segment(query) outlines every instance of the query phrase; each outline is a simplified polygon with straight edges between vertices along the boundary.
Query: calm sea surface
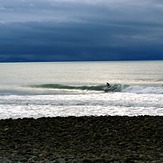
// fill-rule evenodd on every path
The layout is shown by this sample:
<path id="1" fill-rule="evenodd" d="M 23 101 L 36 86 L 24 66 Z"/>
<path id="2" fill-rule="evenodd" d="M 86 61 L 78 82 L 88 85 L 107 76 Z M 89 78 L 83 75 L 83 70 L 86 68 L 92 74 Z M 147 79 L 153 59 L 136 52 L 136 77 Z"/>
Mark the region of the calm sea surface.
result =
<path id="1" fill-rule="evenodd" d="M 43 117 L 68 116 L 81 116 L 88 115 L 86 116 L 94 115 L 98 116 L 103 115 L 126 115 L 130 116 L 145 115 L 158 115 L 163 116 L 163 61 L 132 61 L 128 62 L 67 62 L 35 63 L 0 63 L 0 119 L 14 118 L 32 117 L 36 118 Z M 103 91 L 105 90 L 106 81 L 110 83 L 112 88 L 107 92 Z"/>

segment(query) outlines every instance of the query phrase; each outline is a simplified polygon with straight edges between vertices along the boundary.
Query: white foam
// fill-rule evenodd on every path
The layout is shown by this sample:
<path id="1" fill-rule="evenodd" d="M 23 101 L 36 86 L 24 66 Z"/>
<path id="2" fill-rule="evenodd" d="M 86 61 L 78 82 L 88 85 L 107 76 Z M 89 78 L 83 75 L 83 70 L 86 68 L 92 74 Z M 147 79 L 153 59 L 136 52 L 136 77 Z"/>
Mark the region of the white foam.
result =
<path id="1" fill-rule="evenodd" d="M 25 96 L 19 95 L 0 96 L 0 119 L 14 118 L 35 117 L 33 118 L 45 117 L 68 116 L 88 116 L 92 115 L 96 116 L 105 115 L 118 115 L 122 116 L 127 115 L 127 116 L 148 115 L 154 115 L 163 116 L 163 94 L 140 94 L 120 92 L 114 93 L 106 93 L 96 94 L 74 95 L 35 95 Z"/>
<path id="2" fill-rule="evenodd" d="M 138 93 L 141 94 L 139 93 L 144 94 L 163 94 L 163 86 L 159 85 L 161 86 L 147 86 L 143 85 L 145 86 L 141 85 L 133 85 L 129 86 L 122 90 L 122 92 Z"/>

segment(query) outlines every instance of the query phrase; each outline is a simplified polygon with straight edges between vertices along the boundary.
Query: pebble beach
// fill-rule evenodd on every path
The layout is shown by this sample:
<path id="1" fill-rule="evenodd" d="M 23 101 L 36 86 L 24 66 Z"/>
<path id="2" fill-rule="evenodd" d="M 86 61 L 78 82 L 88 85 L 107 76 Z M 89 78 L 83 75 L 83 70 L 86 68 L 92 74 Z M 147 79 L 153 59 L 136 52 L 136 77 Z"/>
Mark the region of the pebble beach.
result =
<path id="1" fill-rule="evenodd" d="M 31 118 L 15 119 L 10 119 L 0 120 L 0 162 L 7 163 L 22 162 L 35 163 L 33 162 L 60 163 L 90 163 L 98 162 L 101 163 L 110 162 L 115 163 L 144 162 L 163 163 L 163 116 L 140 116 L 136 117 L 118 116 L 84 116 L 82 117 L 65 117 L 41 118 L 35 119 Z"/>

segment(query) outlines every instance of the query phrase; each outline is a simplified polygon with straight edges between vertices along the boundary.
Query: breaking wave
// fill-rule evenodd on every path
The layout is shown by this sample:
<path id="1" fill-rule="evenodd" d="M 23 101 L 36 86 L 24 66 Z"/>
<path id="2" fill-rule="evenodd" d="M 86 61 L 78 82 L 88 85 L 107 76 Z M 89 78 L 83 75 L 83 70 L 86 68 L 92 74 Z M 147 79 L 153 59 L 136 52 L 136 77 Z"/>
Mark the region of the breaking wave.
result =
<path id="1" fill-rule="evenodd" d="M 81 90 L 94 91 L 98 91 L 113 92 L 121 92 L 121 85 L 119 84 L 112 84 L 109 89 L 108 87 L 104 85 L 100 85 L 84 86 L 86 85 L 82 86 L 73 86 L 69 85 L 55 84 L 42 84 L 40 85 L 32 85 L 32 87 L 37 88 L 55 89 L 70 90 Z"/>
<path id="2" fill-rule="evenodd" d="M 42 84 L 40 85 L 33 85 L 30 87 L 37 88 L 55 89 L 68 90 L 80 90 L 95 91 L 112 92 L 126 92 L 130 93 L 147 94 L 163 94 L 163 86 L 161 85 L 131 85 L 115 84 L 111 84 L 111 87 L 108 88 L 108 87 L 104 85 L 99 85 L 85 86 L 74 86 L 70 85 L 54 84 Z"/>
<path id="3" fill-rule="evenodd" d="M 151 85 L 131 85 L 129 86 L 128 86 L 124 89 L 121 91 L 124 92 L 134 93 L 143 94 L 163 94 L 163 86 L 161 85 L 153 85 L 155 86 Z"/>
<path id="4" fill-rule="evenodd" d="M 80 90 L 91 90 L 100 91 L 104 89 L 104 86 L 100 85 L 94 86 L 73 86 L 69 85 L 55 84 L 43 84 L 39 85 L 32 85 L 32 87 L 42 88 L 57 89 L 70 89 L 70 90 L 74 89 L 75 91 L 75 89 Z"/>

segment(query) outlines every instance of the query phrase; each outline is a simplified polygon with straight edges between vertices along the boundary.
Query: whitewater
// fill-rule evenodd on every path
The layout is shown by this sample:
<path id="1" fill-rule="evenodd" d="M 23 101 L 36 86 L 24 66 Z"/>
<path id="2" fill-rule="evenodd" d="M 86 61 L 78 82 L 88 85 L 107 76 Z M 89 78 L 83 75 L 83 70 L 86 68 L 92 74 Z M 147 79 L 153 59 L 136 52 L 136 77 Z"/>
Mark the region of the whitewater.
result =
<path id="1" fill-rule="evenodd" d="M 64 117 L 69 116 L 102 116 L 107 115 L 116 116 L 114 115 L 123 116 L 138 116 L 142 115 L 163 116 L 163 76 L 162 78 L 163 70 L 163 61 L 141 61 L 137 62 L 80 62 L 38 63 L 0 63 L 0 119 L 7 119 L 28 118 L 53 117 L 60 116 Z M 116 86 L 116 89 L 106 92 L 104 91 L 106 82 L 109 82 L 112 86 Z"/>

